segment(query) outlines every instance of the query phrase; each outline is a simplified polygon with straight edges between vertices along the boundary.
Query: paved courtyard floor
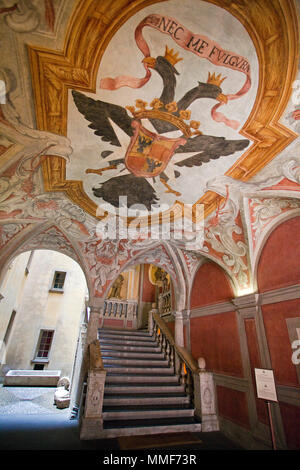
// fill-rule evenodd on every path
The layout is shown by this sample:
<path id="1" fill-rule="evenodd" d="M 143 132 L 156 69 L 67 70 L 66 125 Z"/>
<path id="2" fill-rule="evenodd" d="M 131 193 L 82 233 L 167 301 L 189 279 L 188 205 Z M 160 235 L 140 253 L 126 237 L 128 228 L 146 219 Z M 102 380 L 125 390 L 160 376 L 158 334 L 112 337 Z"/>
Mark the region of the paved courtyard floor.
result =
<path id="1" fill-rule="evenodd" d="M 11 455 L 15 461 L 23 462 L 23 451 L 28 456 L 30 451 L 38 458 L 36 451 L 47 452 L 47 461 L 62 461 L 88 462 L 100 464 L 107 463 L 103 460 L 117 458 L 121 455 L 141 455 L 139 462 L 145 464 L 144 455 L 159 455 L 165 451 L 177 454 L 197 454 L 198 463 L 211 462 L 217 459 L 218 463 L 228 463 L 232 464 L 234 460 L 242 458 L 239 451 L 246 452 L 220 432 L 198 433 L 191 433 L 190 444 L 183 443 L 179 445 L 164 445 L 164 436 L 161 436 L 161 441 L 158 447 L 152 449 L 148 447 L 143 451 L 139 445 L 135 451 L 134 435 L 128 451 L 123 451 L 124 447 L 122 438 L 83 441 L 79 439 L 79 428 L 77 419 L 70 419 L 71 413 L 70 408 L 58 409 L 54 404 L 55 387 L 5 387 L 0 383 L 0 447 L 1 455 L 5 458 L 4 451 L 13 451 Z M 85 451 L 84 454 L 70 451 Z M 194 439 L 195 443 L 191 443 Z"/>
<path id="2" fill-rule="evenodd" d="M 54 387 L 8 387 L 1 384 L 0 387 L 0 415 L 10 415 L 23 414 L 30 415 L 53 414 L 69 416 L 71 411 L 67 408 L 63 409 L 58 409 L 54 403 L 54 395 L 56 388 Z"/>

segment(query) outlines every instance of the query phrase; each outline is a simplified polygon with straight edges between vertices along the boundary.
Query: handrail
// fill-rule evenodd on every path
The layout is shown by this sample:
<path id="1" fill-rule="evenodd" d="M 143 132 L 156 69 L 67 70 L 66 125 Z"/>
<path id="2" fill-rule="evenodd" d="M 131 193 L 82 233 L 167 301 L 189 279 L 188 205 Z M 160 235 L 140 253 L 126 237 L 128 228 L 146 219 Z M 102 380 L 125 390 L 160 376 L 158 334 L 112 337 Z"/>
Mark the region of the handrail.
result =
<path id="1" fill-rule="evenodd" d="M 190 353 L 184 348 L 176 344 L 174 339 L 171 333 L 163 319 L 157 313 L 153 313 L 153 318 L 155 322 L 158 325 L 168 341 L 175 349 L 177 353 L 186 364 L 186 365 L 192 372 L 197 373 L 199 372 L 199 368 L 197 363 Z"/>
<path id="2" fill-rule="evenodd" d="M 102 357 L 100 345 L 98 338 L 91 343 L 89 345 L 89 370 L 104 370 L 103 362 Z"/>
<path id="3" fill-rule="evenodd" d="M 171 333 L 163 319 L 156 312 L 152 312 L 152 318 L 154 323 L 153 332 L 167 358 L 169 361 L 169 365 L 174 368 L 174 372 L 180 375 L 180 381 L 182 385 L 184 385 L 186 393 L 189 395 L 190 402 L 194 407 L 194 399 L 195 391 L 194 376 L 199 374 L 200 370 L 197 363 L 188 351 L 184 348 L 177 345 Z"/>

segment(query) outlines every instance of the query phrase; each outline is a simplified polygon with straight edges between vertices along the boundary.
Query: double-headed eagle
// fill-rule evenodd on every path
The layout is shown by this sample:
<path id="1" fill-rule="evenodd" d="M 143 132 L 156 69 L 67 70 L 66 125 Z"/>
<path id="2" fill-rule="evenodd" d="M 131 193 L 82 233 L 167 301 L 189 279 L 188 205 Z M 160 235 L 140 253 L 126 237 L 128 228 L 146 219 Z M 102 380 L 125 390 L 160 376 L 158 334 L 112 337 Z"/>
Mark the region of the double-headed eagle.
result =
<path id="1" fill-rule="evenodd" d="M 119 208 L 119 196 L 127 196 L 128 207 L 134 204 L 143 204 L 149 211 L 152 205 L 159 201 L 154 186 L 157 177 L 163 183 L 166 192 L 172 193 L 179 197 L 180 193 L 171 187 L 171 183 L 181 175 L 180 168 L 199 166 L 210 161 L 245 149 L 249 144 L 248 139 L 228 140 L 223 137 L 204 135 L 199 131 L 199 122 L 190 119 L 191 115 L 188 107 L 200 98 L 208 98 L 226 103 L 227 99 L 220 88 L 224 78 L 220 75 L 210 74 L 206 83 L 198 82 L 197 86 L 191 89 L 178 101 L 174 101 L 176 86 L 176 78 L 179 74 L 174 65 L 181 59 L 166 47 L 165 55 L 156 58 L 146 57 L 143 62 L 159 74 L 163 82 L 163 89 L 160 97 L 153 99 L 148 109 L 148 104 L 141 100 L 137 100 L 134 106 L 123 107 L 118 105 L 90 98 L 73 89 L 72 94 L 78 110 L 89 122 L 89 126 L 100 139 L 116 147 L 116 151 L 104 150 L 101 154 L 101 160 L 108 165 L 98 169 L 87 169 L 85 173 L 95 173 L 101 175 L 104 171 L 113 170 L 115 174 L 97 188 L 92 188 L 94 195 Z M 180 137 L 172 138 L 168 136 L 175 131 L 180 131 Z"/>

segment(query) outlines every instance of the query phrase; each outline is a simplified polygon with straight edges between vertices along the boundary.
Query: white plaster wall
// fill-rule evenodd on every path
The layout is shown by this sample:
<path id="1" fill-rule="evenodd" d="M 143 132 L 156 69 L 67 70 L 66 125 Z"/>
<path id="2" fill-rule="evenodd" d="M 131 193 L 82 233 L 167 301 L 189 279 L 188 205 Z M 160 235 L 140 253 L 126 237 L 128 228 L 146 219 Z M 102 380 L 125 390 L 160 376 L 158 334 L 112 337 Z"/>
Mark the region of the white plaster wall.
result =
<path id="1" fill-rule="evenodd" d="M 53 341 L 49 356 L 49 362 L 44 369 L 61 370 L 63 375 L 71 376 L 79 329 L 87 291 L 85 277 L 79 265 L 69 257 L 53 251 L 43 250 L 37 250 L 34 254 L 24 289 L 18 316 L 16 317 L 14 329 L 7 352 L 6 359 L 7 364 L 13 369 L 33 369 L 34 365 L 33 361 L 41 329 L 54 330 Z M 64 293 L 55 293 L 49 292 L 55 271 L 67 271 L 64 287 Z"/>
<path id="2" fill-rule="evenodd" d="M 17 316 L 19 313 L 19 304 L 26 281 L 25 269 L 27 265 L 30 254 L 30 252 L 26 252 L 17 257 L 8 268 L 6 274 L 0 287 L 0 293 L 3 297 L 0 303 L 0 368 L 6 361 L 7 344 L 3 342 L 12 312 L 15 310 Z M 11 333 L 14 332 L 12 328 Z"/>

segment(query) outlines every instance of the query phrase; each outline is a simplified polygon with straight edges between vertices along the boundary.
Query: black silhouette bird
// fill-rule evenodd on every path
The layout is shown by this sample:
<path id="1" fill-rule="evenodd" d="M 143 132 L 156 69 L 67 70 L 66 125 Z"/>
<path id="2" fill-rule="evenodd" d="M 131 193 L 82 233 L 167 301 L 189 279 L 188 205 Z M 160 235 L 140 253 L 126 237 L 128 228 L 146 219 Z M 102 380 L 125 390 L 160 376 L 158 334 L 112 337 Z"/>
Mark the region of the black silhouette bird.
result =
<path id="1" fill-rule="evenodd" d="M 161 76 L 163 83 L 163 89 L 159 99 L 164 105 L 163 110 L 167 110 L 165 106 L 173 101 L 175 97 L 176 83 L 176 77 L 179 73 L 166 57 L 167 53 L 167 47 L 165 57 L 159 55 L 157 58 L 147 57 L 142 62 L 157 72 Z M 212 83 L 208 83 L 198 82 L 198 85 L 185 93 L 183 97 L 177 101 L 177 111 L 173 114 L 179 116 L 181 110 L 186 110 L 195 101 L 201 98 L 209 98 L 226 103 L 227 99 L 220 87 Z M 162 133 L 171 132 L 177 130 L 175 126 L 165 121 L 150 119 L 151 123 L 158 133 Z"/>
<path id="2" fill-rule="evenodd" d="M 235 140 L 228 140 L 223 137 L 204 135 L 200 134 L 187 138 L 186 144 L 178 147 L 175 151 L 176 161 L 170 160 L 166 169 L 159 174 L 160 181 L 165 185 L 167 191 L 179 196 L 180 194 L 172 189 L 166 181 L 180 176 L 179 168 L 184 166 L 188 167 L 199 166 L 213 159 L 217 159 L 223 156 L 227 156 L 244 149 L 249 145 L 249 140 L 245 139 Z M 133 134 L 132 120 L 137 118 L 130 117 L 126 109 L 118 105 L 90 98 L 73 89 L 72 94 L 76 105 L 79 111 L 89 123 L 88 127 L 94 130 L 96 135 L 100 137 L 102 141 L 107 142 L 116 147 L 122 147 L 118 137 L 114 129 L 115 125 L 128 135 L 129 141 Z M 144 204 L 149 210 L 151 205 L 156 203 L 158 199 L 154 189 L 152 177 L 148 178 L 138 177 L 126 170 L 126 174 L 117 174 L 102 184 L 100 188 L 92 188 L 95 196 L 100 197 L 118 208 L 120 195 L 126 195 L 129 206 L 136 203 Z M 172 63 L 165 57 L 159 56 L 155 59 L 147 56 L 143 61 L 149 67 L 156 71 L 161 76 L 163 84 L 162 92 L 159 99 L 164 106 L 159 110 L 167 110 L 166 106 L 174 100 L 176 89 L 176 79 L 179 74 Z M 197 86 L 188 91 L 177 103 L 177 109 L 173 114 L 179 116 L 180 111 L 185 110 L 194 102 L 201 98 L 206 98 L 226 102 L 226 96 L 222 94 L 222 89 L 214 83 L 206 83 L 198 82 Z M 98 170 L 87 169 L 86 172 L 102 175 L 103 171 L 114 169 L 118 169 L 119 164 L 124 164 L 125 153 L 122 158 L 113 159 L 112 151 L 108 150 L 101 153 L 101 158 L 111 164 Z M 154 119 L 149 120 L 159 135 L 179 129 L 170 123 L 162 120 Z M 139 144 L 142 151 L 147 145 L 147 141 L 140 140 Z M 193 156 L 184 158 L 184 153 L 196 152 Z M 148 161 L 148 168 L 152 163 Z M 178 158 L 182 154 L 182 159 Z"/>

